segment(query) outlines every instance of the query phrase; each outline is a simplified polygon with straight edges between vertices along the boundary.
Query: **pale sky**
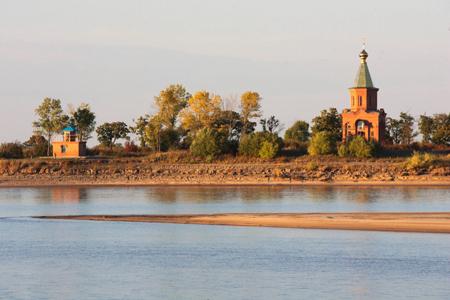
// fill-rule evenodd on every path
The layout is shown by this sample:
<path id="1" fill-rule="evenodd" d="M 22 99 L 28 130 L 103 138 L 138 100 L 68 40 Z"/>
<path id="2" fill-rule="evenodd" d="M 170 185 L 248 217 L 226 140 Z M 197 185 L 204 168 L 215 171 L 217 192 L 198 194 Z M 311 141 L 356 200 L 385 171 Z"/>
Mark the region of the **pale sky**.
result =
<path id="1" fill-rule="evenodd" d="M 391 116 L 397 117 L 401 110 L 415 115 L 450 112 L 450 0 L 391 1 L 369 1 L 229 0 L 225 1 L 203 0 L 154 1 L 122 0 L 0 0 L 0 142 L 24 141 L 31 135 L 34 110 L 45 97 L 61 98 L 65 109 L 68 104 L 90 103 L 97 116 L 97 124 L 109 121 L 124 121 L 132 125 L 132 119 L 152 111 L 153 97 L 170 83 L 181 83 L 192 93 L 198 90 L 207 90 L 226 98 L 236 98 L 247 90 L 259 91 L 263 98 L 264 116 L 276 115 L 287 128 L 299 118 L 308 122 L 324 108 L 335 107 L 340 111 L 349 105 L 348 88 L 352 86 L 359 62 L 358 57 L 363 39 L 367 39 L 368 63 L 374 84 L 379 89 L 379 105 Z"/>

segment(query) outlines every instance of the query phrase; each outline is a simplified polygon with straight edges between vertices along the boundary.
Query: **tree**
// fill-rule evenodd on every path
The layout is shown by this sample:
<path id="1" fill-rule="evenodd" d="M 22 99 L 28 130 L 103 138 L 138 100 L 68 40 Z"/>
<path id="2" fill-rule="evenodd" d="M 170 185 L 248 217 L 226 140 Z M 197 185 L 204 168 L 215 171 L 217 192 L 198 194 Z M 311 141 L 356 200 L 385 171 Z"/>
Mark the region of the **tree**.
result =
<path id="1" fill-rule="evenodd" d="M 38 134 L 35 134 L 29 138 L 24 144 L 24 156 L 29 157 L 34 157 L 45 156 L 47 152 L 47 148 L 48 142 L 43 136 Z"/>
<path id="2" fill-rule="evenodd" d="M 282 128 L 280 125 L 280 121 L 273 116 L 272 116 L 267 119 L 261 119 L 260 121 L 263 131 L 267 131 L 271 133 L 279 133 L 280 130 L 282 130 Z"/>
<path id="3" fill-rule="evenodd" d="M 241 95 L 241 105 L 240 103 L 241 111 L 241 115 L 243 127 L 241 131 L 245 134 L 253 132 L 255 128 L 256 123 L 251 120 L 261 117 L 261 105 L 260 103 L 262 98 L 260 96 L 257 92 L 247 91 Z"/>
<path id="4" fill-rule="evenodd" d="M 43 135 L 47 138 L 47 156 L 50 156 L 50 146 L 53 135 L 61 131 L 68 122 L 68 116 L 64 114 L 61 105 L 61 101 L 58 99 L 45 98 L 41 104 L 36 108 L 35 112 L 38 117 L 37 121 L 33 122 L 33 127 L 35 127 L 38 132 Z"/>
<path id="5" fill-rule="evenodd" d="M 111 123 L 105 123 L 101 125 L 97 128 L 96 132 L 98 136 L 98 140 L 102 145 L 112 148 L 115 144 L 118 139 L 126 138 L 129 132 L 128 126 L 123 122 L 113 122 Z"/>
<path id="6" fill-rule="evenodd" d="M 239 147 L 239 154 L 247 156 L 259 157 L 263 157 L 268 158 L 268 156 L 275 156 L 279 151 L 282 147 L 282 141 L 276 133 L 271 133 L 267 131 L 255 132 L 242 136 L 240 140 Z M 267 154 L 275 150 L 275 155 L 269 155 Z M 263 151 L 263 144 L 267 144 L 264 147 Z"/>
<path id="7" fill-rule="evenodd" d="M 184 129 L 191 132 L 194 136 L 198 130 L 204 128 L 210 128 L 216 119 L 218 114 L 221 110 L 221 100 L 220 96 L 212 95 L 208 92 L 204 91 L 199 91 L 194 94 L 188 101 L 187 107 L 182 110 L 180 114 L 181 116 L 181 124 Z"/>
<path id="8" fill-rule="evenodd" d="M 400 144 L 401 140 L 401 124 L 399 120 L 392 118 L 388 117 L 386 120 L 386 132 L 388 136 L 388 139 L 392 141 L 393 144 Z"/>
<path id="9" fill-rule="evenodd" d="M 70 115 L 69 123 L 73 125 L 76 128 L 79 135 L 79 139 L 82 141 L 86 141 L 91 137 L 91 133 L 94 131 L 96 123 L 95 120 L 96 116 L 91 110 L 89 104 L 83 103 Z"/>
<path id="10" fill-rule="evenodd" d="M 264 141 L 262 144 L 258 154 L 259 154 L 259 157 L 265 159 L 269 159 L 273 158 L 277 155 L 279 151 L 279 147 L 278 143 L 274 143 L 269 141 Z"/>
<path id="11" fill-rule="evenodd" d="M 376 149 L 374 143 L 366 141 L 363 137 L 359 136 L 354 136 L 348 143 L 340 145 L 338 151 L 339 156 L 343 157 L 348 156 L 360 158 L 366 158 L 373 157 Z"/>
<path id="12" fill-rule="evenodd" d="M 161 133 L 163 129 L 161 121 L 158 115 L 153 116 L 149 118 L 149 119 L 144 129 L 144 133 L 143 137 L 146 145 L 148 146 L 154 151 L 160 152 L 161 150 Z"/>
<path id="13" fill-rule="evenodd" d="M 329 110 L 322 110 L 319 116 L 316 116 L 312 121 L 312 125 L 311 130 L 313 135 L 320 132 L 329 132 L 328 138 L 332 138 L 335 142 L 339 141 L 342 137 L 342 122 L 341 115 L 338 113 L 336 108 L 329 108 Z"/>
<path id="14" fill-rule="evenodd" d="M 224 110 L 219 112 L 213 124 L 213 127 L 224 139 L 221 145 L 222 153 L 235 153 L 237 150 L 240 137 L 242 130 L 242 122 L 241 117 L 238 112 L 228 110 Z"/>
<path id="15" fill-rule="evenodd" d="M 150 116 L 146 114 L 146 115 L 138 117 L 137 119 L 132 121 L 136 124 L 134 126 L 130 126 L 129 128 L 131 133 L 135 134 L 138 137 L 140 144 L 141 147 L 145 147 L 147 145 L 146 142 L 146 138 L 145 134 L 146 128 L 149 122 Z"/>
<path id="16" fill-rule="evenodd" d="M 415 132 L 413 127 L 414 125 L 414 118 L 410 115 L 406 113 L 402 112 L 401 111 L 399 120 L 400 124 L 400 139 L 402 144 L 404 144 L 408 145 L 412 143 L 414 139 L 417 135 L 417 132 Z"/>
<path id="17" fill-rule="evenodd" d="M 161 91 L 159 95 L 155 97 L 155 103 L 158 109 L 157 113 L 162 123 L 165 127 L 173 129 L 175 127 L 178 116 L 180 111 L 187 106 L 188 99 L 192 97 L 191 96 L 182 85 L 177 84 L 175 85 L 171 85 L 165 89 Z"/>
<path id="18" fill-rule="evenodd" d="M 299 120 L 294 123 L 291 127 L 286 130 L 284 137 L 286 143 L 294 145 L 297 145 L 308 142 L 310 136 L 309 131 L 309 125 L 307 122 Z"/>
<path id="19" fill-rule="evenodd" d="M 322 131 L 320 132 L 316 132 L 312 137 L 310 144 L 308 148 L 308 153 L 313 156 L 320 155 L 332 154 L 335 153 L 336 149 L 336 138 L 333 133 L 332 133 L 328 131 Z"/>
<path id="20" fill-rule="evenodd" d="M 203 128 L 197 132 L 190 146 L 190 150 L 193 155 L 199 157 L 205 158 L 209 160 L 213 159 L 222 152 L 220 145 L 221 140 L 220 133 L 213 129 L 207 128 Z"/>
<path id="21" fill-rule="evenodd" d="M 23 147 L 19 142 L 15 142 L 13 143 L 4 143 L 0 144 L 0 158 L 14 159 L 18 159 L 23 158 Z"/>
<path id="22" fill-rule="evenodd" d="M 450 145 L 450 114 L 444 114 L 437 114 L 433 116 L 433 131 L 431 139 L 433 143 L 437 144 Z"/>
<path id="23" fill-rule="evenodd" d="M 421 115 L 419 118 L 419 122 L 418 124 L 419 130 L 422 135 L 422 140 L 424 143 L 428 143 L 431 141 L 431 137 L 433 132 L 433 118 L 425 115 Z"/>

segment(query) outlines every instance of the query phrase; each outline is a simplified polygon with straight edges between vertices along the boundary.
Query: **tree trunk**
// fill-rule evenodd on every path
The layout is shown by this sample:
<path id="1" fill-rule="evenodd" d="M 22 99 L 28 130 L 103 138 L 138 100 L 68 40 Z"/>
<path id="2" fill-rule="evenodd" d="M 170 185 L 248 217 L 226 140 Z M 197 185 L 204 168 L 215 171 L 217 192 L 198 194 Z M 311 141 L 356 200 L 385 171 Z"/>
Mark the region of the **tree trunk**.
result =
<path id="1" fill-rule="evenodd" d="M 49 133 L 48 137 L 47 146 L 47 155 L 49 158 L 50 154 L 50 150 L 51 140 L 51 136 Z"/>

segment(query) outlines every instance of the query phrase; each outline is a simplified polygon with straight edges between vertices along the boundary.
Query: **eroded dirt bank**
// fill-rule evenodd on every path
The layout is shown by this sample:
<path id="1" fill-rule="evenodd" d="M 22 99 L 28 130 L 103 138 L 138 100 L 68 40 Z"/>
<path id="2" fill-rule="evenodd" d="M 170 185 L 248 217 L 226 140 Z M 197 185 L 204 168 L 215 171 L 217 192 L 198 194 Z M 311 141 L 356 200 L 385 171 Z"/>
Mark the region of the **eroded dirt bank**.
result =
<path id="1" fill-rule="evenodd" d="M 404 159 L 377 159 L 357 161 L 349 161 L 341 159 L 321 160 L 299 159 L 289 162 L 244 162 L 194 163 L 185 163 L 149 161 L 144 158 L 128 158 L 126 159 L 90 159 L 56 160 L 51 159 L 43 160 L 0 160 L 0 186 L 64 185 L 112 185 L 141 184 L 145 185 L 160 184 L 311 184 L 411 184 L 438 185 L 450 185 L 450 164 L 447 160 L 429 167 L 409 170 L 405 167 Z"/>

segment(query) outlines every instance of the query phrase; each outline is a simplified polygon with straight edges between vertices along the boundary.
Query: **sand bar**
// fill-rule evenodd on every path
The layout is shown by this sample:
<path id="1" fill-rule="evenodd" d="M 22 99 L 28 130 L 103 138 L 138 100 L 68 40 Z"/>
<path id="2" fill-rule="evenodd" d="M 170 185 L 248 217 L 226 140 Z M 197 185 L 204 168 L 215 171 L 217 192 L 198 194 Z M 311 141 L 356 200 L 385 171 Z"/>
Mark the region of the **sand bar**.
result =
<path id="1" fill-rule="evenodd" d="M 132 222 L 140 222 L 186 224 L 220 225 L 237 226 L 270 227 L 316 229 L 359 230 L 376 231 L 413 232 L 442 233 L 450 233 L 450 212 L 430 212 L 400 213 L 378 212 L 376 213 L 238 213 L 216 214 L 196 214 L 174 215 L 88 215 L 66 216 L 42 216 L 36 218 L 49 219 L 82 220 L 97 221 Z"/>

